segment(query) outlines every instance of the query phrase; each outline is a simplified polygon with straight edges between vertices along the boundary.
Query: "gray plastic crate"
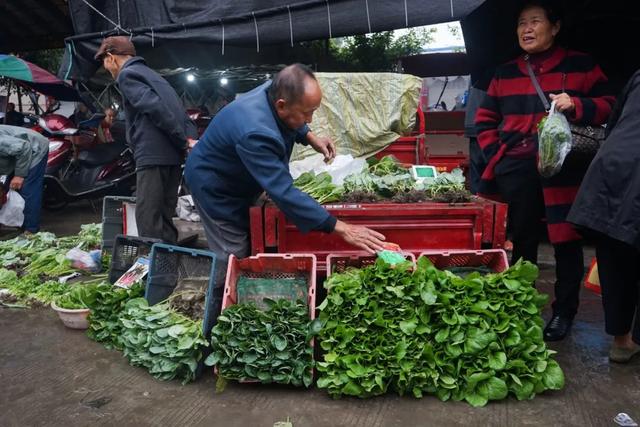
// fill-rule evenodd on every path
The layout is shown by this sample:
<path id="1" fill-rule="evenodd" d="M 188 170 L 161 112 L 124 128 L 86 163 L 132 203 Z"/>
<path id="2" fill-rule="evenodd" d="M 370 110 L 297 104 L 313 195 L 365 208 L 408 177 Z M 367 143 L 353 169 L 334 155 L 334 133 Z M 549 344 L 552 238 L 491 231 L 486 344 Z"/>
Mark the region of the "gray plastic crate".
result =
<path id="1" fill-rule="evenodd" d="M 123 234 L 123 202 L 135 203 L 136 199 L 135 197 L 112 196 L 105 196 L 103 200 L 102 225 L 102 244 L 101 248 L 103 252 L 112 252 L 114 245 L 116 236 Z"/>

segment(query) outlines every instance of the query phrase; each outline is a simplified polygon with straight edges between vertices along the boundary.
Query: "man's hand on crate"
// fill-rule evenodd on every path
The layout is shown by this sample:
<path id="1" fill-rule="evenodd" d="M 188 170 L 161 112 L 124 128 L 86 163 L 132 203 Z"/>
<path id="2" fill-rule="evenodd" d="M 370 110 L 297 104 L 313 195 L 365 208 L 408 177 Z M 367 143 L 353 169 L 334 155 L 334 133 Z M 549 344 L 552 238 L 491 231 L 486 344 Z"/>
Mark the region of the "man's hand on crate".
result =
<path id="1" fill-rule="evenodd" d="M 348 224 L 342 221 L 338 220 L 335 227 L 334 231 L 342 237 L 347 243 L 360 248 L 370 253 L 375 254 L 376 252 L 384 249 L 384 244 L 385 236 L 371 229 L 361 226 Z"/>

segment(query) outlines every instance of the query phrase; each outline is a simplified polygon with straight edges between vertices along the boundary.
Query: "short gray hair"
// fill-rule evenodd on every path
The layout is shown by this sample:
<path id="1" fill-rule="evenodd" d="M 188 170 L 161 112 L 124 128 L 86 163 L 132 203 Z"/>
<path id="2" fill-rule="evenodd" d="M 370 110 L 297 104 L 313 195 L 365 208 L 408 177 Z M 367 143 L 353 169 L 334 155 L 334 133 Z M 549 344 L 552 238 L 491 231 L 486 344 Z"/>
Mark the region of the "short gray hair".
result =
<path id="1" fill-rule="evenodd" d="M 268 90 L 268 96 L 271 102 L 275 104 L 276 100 L 283 99 L 289 103 L 295 103 L 303 97 L 305 89 L 305 79 L 310 78 L 316 81 L 316 78 L 312 70 L 308 66 L 297 63 L 286 67 L 276 74 L 272 81 L 271 85 Z"/>

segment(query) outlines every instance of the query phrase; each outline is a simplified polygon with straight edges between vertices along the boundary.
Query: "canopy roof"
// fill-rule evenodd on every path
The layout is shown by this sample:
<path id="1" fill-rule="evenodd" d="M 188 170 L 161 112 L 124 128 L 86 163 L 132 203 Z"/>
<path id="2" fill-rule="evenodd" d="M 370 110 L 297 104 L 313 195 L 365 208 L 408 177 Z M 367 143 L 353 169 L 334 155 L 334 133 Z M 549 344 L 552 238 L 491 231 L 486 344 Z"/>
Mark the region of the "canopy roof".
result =
<path id="1" fill-rule="evenodd" d="M 202 66 L 202 61 L 208 61 L 209 65 L 244 65 L 260 63 L 289 63 L 301 52 L 291 47 L 298 46 L 299 42 L 426 25 L 459 20 L 479 6 L 484 0 L 308 0 L 304 1 L 260 0 L 236 0 L 232 2 L 223 0 L 107 0 L 98 1 L 68 0 L 76 36 L 66 39 L 66 53 L 60 72 L 60 77 L 85 80 L 93 74 L 98 66 L 92 58 L 104 36 L 115 34 L 131 35 L 139 53 L 155 68 L 170 68 Z"/>
<path id="2" fill-rule="evenodd" d="M 73 34 L 73 30 L 66 0 L 3 0 L 0 4 L 0 52 L 16 52 L 63 47 L 65 38 Z"/>

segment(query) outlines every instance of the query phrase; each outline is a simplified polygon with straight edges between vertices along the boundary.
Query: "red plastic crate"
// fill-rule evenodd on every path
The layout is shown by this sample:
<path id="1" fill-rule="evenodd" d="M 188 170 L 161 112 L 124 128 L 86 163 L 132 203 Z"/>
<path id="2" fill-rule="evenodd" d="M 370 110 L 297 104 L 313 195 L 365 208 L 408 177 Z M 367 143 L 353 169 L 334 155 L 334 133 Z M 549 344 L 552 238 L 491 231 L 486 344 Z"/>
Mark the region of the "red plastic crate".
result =
<path id="1" fill-rule="evenodd" d="M 237 304 L 237 292 L 236 287 L 238 279 L 242 276 L 254 278 L 290 278 L 300 276 L 306 276 L 308 285 L 308 302 L 311 321 L 315 318 L 316 271 L 317 267 L 316 257 L 312 254 L 259 254 L 255 256 L 239 259 L 230 254 L 222 305 L 222 311 L 228 307 Z"/>
<path id="2" fill-rule="evenodd" d="M 326 209 L 335 217 L 348 223 L 369 227 L 385 235 L 387 240 L 398 244 L 403 251 L 416 255 L 426 250 L 435 249 L 465 249 L 470 250 L 481 249 L 486 201 L 450 205 L 432 202 L 409 204 L 363 204 L 325 205 Z M 266 205 L 265 210 L 264 233 L 266 250 L 281 253 L 313 253 L 318 259 L 318 272 L 326 272 L 326 257 L 331 254 L 350 254 L 358 250 L 344 241 L 337 235 L 318 232 L 301 233 L 284 215 L 275 205 Z"/>
<path id="3" fill-rule="evenodd" d="M 426 160 L 426 165 L 431 165 L 435 167 L 438 173 L 445 172 L 450 172 L 457 168 L 464 169 L 468 167 L 468 156 L 461 153 L 456 154 L 446 155 L 433 155 L 429 154 Z"/>
<path id="4" fill-rule="evenodd" d="M 442 270 L 453 267 L 479 267 L 484 266 L 489 268 L 495 272 L 502 272 L 509 268 L 506 252 L 500 249 L 492 249 L 490 250 L 464 251 L 427 251 L 420 254 L 420 256 L 425 256 L 433 263 L 436 268 Z"/>
<path id="5" fill-rule="evenodd" d="M 288 278 L 302 275 L 306 276 L 308 285 L 308 301 L 310 321 L 315 319 L 316 283 L 316 257 L 311 254 L 300 254 L 296 255 L 284 254 L 259 254 L 255 256 L 239 259 L 230 254 L 221 312 L 230 306 L 237 304 L 237 292 L 236 287 L 238 280 L 241 276 L 256 278 Z M 243 383 L 260 383 L 256 381 L 243 381 Z M 314 348 L 314 338 L 309 344 Z M 218 374 L 218 370 L 216 366 L 213 373 Z"/>
<path id="6" fill-rule="evenodd" d="M 355 252 L 351 254 L 332 254 L 328 256 L 326 260 L 327 272 L 327 277 L 333 273 L 342 273 L 348 268 L 352 267 L 355 268 L 362 268 L 374 265 L 378 257 L 364 252 Z M 416 259 L 414 255 L 410 253 L 402 253 L 408 261 L 415 263 Z"/>
<path id="7" fill-rule="evenodd" d="M 262 204 L 259 206 L 255 206 L 251 207 L 249 212 L 250 226 L 250 234 L 252 255 L 265 252 L 264 217 L 264 205 Z"/>
<path id="8" fill-rule="evenodd" d="M 374 156 L 381 160 L 384 156 L 392 155 L 402 163 L 411 165 L 416 164 L 425 164 L 427 158 L 426 155 L 425 140 L 423 135 L 416 136 L 400 137 Z"/>

